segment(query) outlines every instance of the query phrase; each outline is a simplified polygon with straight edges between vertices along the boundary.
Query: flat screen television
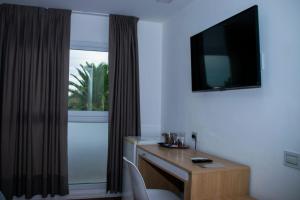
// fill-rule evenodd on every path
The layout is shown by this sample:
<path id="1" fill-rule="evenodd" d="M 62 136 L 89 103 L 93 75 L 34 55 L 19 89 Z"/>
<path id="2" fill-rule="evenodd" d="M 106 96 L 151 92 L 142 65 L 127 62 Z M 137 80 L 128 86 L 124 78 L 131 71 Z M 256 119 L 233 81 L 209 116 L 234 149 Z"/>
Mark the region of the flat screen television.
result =
<path id="1" fill-rule="evenodd" d="M 207 91 L 224 90 L 261 87 L 260 57 L 259 36 L 258 13 L 258 6 L 253 6 L 242 12 L 233 16 L 228 19 L 217 24 L 195 35 L 190 38 L 191 52 L 192 91 Z"/>

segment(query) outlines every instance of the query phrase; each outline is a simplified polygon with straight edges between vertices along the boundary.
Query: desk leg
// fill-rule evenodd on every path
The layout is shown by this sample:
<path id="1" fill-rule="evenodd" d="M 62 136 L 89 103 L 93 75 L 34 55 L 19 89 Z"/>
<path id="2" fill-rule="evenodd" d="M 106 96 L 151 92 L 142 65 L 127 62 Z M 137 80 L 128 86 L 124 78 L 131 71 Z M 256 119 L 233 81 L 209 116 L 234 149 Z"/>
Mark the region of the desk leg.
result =
<path id="1" fill-rule="evenodd" d="M 209 173 L 205 173 L 193 175 L 190 176 L 190 199 L 193 200 L 223 199 L 227 199 L 234 200 L 241 199 L 238 197 L 248 197 L 249 191 L 248 192 L 249 184 L 249 169 L 234 169 L 236 170 L 212 171 Z"/>
<path id="2" fill-rule="evenodd" d="M 184 200 L 190 200 L 191 198 L 191 182 L 190 184 L 191 178 L 190 180 L 185 182 L 184 185 Z"/>

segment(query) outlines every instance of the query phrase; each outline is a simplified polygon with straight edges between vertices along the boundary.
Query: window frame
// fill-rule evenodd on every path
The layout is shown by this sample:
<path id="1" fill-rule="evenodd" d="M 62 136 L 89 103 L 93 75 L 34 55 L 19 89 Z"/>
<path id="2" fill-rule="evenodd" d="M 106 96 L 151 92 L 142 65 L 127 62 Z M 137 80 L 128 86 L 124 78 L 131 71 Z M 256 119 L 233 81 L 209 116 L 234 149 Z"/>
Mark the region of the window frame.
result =
<path id="1" fill-rule="evenodd" d="M 76 111 L 68 110 L 68 122 L 71 123 L 108 123 L 108 111 Z M 85 41 L 71 41 L 70 46 L 70 51 L 73 50 L 94 51 L 104 52 L 108 52 L 108 44 L 106 43 L 101 43 Z"/>

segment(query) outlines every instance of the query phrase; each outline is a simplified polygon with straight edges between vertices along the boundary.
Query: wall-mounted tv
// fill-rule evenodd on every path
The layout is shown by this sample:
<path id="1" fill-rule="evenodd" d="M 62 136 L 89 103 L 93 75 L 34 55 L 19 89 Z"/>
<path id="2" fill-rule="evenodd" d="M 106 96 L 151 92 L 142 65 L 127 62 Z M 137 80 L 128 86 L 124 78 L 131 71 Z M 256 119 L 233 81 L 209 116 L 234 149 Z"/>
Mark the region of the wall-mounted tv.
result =
<path id="1" fill-rule="evenodd" d="M 192 83 L 192 91 L 206 91 L 225 90 L 247 88 L 255 88 L 261 86 L 260 57 L 259 32 L 258 17 L 258 6 L 253 6 L 242 12 L 233 16 L 228 19 L 217 24 L 195 35 L 190 38 L 191 50 L 191 61 Z"/>

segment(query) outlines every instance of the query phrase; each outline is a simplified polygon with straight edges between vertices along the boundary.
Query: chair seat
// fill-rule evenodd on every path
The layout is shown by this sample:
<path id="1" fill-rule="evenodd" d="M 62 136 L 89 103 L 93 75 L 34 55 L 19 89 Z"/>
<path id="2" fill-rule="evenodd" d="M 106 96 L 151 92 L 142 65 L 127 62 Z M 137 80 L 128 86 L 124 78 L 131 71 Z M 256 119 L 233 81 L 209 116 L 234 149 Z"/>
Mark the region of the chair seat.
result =
<path id="1" fill-rule="evenodd" d="M 171 192 L 166 190 L 154 189 L 147 189 L 146 191 L 148 195 L 149 199 L 150 200 L 180 200 L 180 198 L 175 195 L 175 194 Z"/>

